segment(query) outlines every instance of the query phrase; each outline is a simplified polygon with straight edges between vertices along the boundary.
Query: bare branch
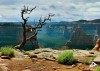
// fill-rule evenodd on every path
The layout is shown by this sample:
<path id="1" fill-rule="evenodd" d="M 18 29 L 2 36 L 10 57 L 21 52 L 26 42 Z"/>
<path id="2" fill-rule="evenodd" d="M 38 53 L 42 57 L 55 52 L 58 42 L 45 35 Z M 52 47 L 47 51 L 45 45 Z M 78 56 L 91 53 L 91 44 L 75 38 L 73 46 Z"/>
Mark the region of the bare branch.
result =
<path id="1" fill-rule="evenodd" d="M 25 4 L 23 9 L 21 9 L 21 14 L 22 20 L 27 21 L 29 17 L 25 18 L 24 19 L 24 14 L 29 14 L 37 7 L 35 6 L 34 8 L 30 9 L 29 10 L 28 5 L 26 9 L 26 7 Z M 28 12 L 29 12 L 30 13 L 28 13 Z"/>
<path id="2" fill-rule="evenodd" d="M 27 19 L 31 17 L 27 17 L 26 20 L 29 20 Z"/>
<path id="3" fill-rule="evenodd" d="M 33 35 L 27 38 L 26 41 L 30 40 L 31 39 L 35 39 L 36 36 L 38 32 L 37 30 Z"/>
<path id="4" fill-rule="evenodd" d="M 43 28 L 41 27 L 47 23 L 45 22 L 49 20 L 50 21 L 52 16 L 54 16 L 54 14 L 49 14 L 47 18 L 46 16 L 42 22 L 42 18 L 40 16 L 39 22 L 36 27 L 32 28 L 34 29 Z"/>
<path id="5" fill-rule="evenodd" d="M 29 15 L 36 7 L 36 6 L 30 10 L 27 11 L 30 11 Z"/>

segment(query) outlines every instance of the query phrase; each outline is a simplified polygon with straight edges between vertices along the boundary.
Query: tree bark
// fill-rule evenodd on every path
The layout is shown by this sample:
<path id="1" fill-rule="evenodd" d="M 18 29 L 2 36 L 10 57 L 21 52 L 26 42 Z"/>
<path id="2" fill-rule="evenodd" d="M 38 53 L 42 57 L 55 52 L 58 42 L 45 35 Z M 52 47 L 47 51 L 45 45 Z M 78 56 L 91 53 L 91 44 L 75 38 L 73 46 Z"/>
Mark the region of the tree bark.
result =
<path id="1" fill-rule="evenodd" d="M 37 39 L 37 34 L 39 30 L 40 29 L 44 26 L 43 25 L 47 24 L 45 23 L 47 20 L 51 20 L 50 17 L 53 16 L 55 16 L 50 14 L 49 14 L 47 18 L 46 16 L 42 22 L 42 20 L 40 17 L 39 22 L 37 25 L 34 23 L 35 25 L 35 27 L 32 27 L 31 25 L 31 27 L 27 29 L 26 26 L 27 22 L 29 17 L 25 18 L 24 19 L 24 14 L 29 14 L 37 7 L 31 8 L 33 9 L 28 9 L 28 6 L 27 9 L 24 5 L 24 9 L 21 10 L 21 17 L 23 21 L 22 25 L 23 31 L 23 39 L 21 43 L 22 44 L 20 44 L 14 47 L 18 49 L 19 49 L 24 46 L 25 46 L 26 42 L 30 40 L 30 41 L 33 45 L 35 41 L 36 43 Z M 27 32 L 30 31 L 30 33 L 34 33 L 29 37 L 27 39 Z"/>

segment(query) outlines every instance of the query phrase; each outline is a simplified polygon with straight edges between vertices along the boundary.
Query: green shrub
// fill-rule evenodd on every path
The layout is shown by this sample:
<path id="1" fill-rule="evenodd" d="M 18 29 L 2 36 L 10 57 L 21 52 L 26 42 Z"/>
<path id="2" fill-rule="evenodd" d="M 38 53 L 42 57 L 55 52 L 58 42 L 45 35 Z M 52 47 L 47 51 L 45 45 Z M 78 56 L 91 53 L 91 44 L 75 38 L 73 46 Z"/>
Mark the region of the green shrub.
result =
<path id="1" fill-rule="evenodd" d="M 71 51 L 64 51 L 64 52 L 59 55 L 58 54 L 57 60 L 59 63 L 66 64 L 72 64 L 76 61 L 75 60 L 73 56 L 73 52 Z"/>
<path id="2" fill-rule="evenodd" d="M 100 71 L 100 66 L 96 67 L 96 70 L 94 71 Z"/>
<path id="3" fill-rule="evenodd" d="M 6 47 L 1 47 L 0 52 L 1 52 L 1 56 L 7 56 L 14 57 L 14 49 L 10 46 Z"/>
<path id="4" fill-rule="evenodd" d="M 92 56 L 91 58 L 93 61 L 96 57 L 97 56 Z"/>
<path id="5" fill-rule="evenodd" d="M 85 59 L 83 62 L 84 64 L 89 65 L 90 63 L 89 59 Z"/>
<path id="6" fill-rule="evenodd" d="M 0 55 L 1 57 L 1 53 L 0 51 Z"/>

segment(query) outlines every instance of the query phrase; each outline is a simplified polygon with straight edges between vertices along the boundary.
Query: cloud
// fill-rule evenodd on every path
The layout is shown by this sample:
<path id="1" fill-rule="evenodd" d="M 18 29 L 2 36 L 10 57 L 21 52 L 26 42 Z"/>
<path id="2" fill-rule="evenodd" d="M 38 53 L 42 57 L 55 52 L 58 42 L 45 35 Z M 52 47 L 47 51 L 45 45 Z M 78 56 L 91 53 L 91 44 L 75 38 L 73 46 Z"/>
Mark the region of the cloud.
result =
<path id="1" fill-rule="evenodd" d="M 55 5 L 51 5 L 50 8 L 54 9 L 58 9 L 57 8 Z"/>
<path id="2" fill-rule="evenodd" d="M 20 12 L 24 5 L 29 6 L 31 8 L 35 6 L 38 7 L 28 16 L 32 17 L 28 20 L 33 21 L 33 19 L 40 19 L 38 18 L 42 16 L 43 17 L 44 17 L 48 15 L 50 13 L 52 13 L 56 15 L 52 18 L 56 21 L 67 21 L 83 19 L 91 19 L 100 18 L 99 15 L 100 17 L 100 0 L 58 0 L 60 1 L 56 0 L 0 0 L 0 19 L 2 20 L 0 20 L 1 22 L 4 18 L 4 21 L 21 21 Z"/>
<path id="3" fill-rule="evenodd" d="M 1 14 L 0 17 L 1 18 L 2 18 Z"/>
<path id="4" fill-rule="evenodd" d="M 7 0 L 0 0 L 0 5 L 13 5 L 19 3 L 19 1 L 17 0 L 9 0 L 11 1 Z"/>
<path id="5" fill-rule="evenodd" d="M 40 8 L 45 11 L 49 9 L 46 8 Z"/>

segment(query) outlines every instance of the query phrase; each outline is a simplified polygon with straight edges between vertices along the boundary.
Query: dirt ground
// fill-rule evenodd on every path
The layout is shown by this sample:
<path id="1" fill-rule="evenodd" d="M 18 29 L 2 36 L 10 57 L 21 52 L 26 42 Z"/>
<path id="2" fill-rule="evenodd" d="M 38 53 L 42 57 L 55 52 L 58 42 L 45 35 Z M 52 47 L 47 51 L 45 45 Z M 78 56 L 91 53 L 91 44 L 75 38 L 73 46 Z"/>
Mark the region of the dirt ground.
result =
<path id="1" fill-rule="evenodd" d="M 33 59 L 19 58 L 14 58 L 10 60 L 2 59 L 0 59 L 0 71 L 80 71 L 80 69 L 84 69 L 88 70 L 89 68 L 89 65 L 81 64 L 83 63 L 78 63 L 74 65 L 63 65 L 56 62 L 46 60 L 42 59 Z M 94 69 L 96 68 L 90 68 L 92 71 L 96 71 Z"/>

